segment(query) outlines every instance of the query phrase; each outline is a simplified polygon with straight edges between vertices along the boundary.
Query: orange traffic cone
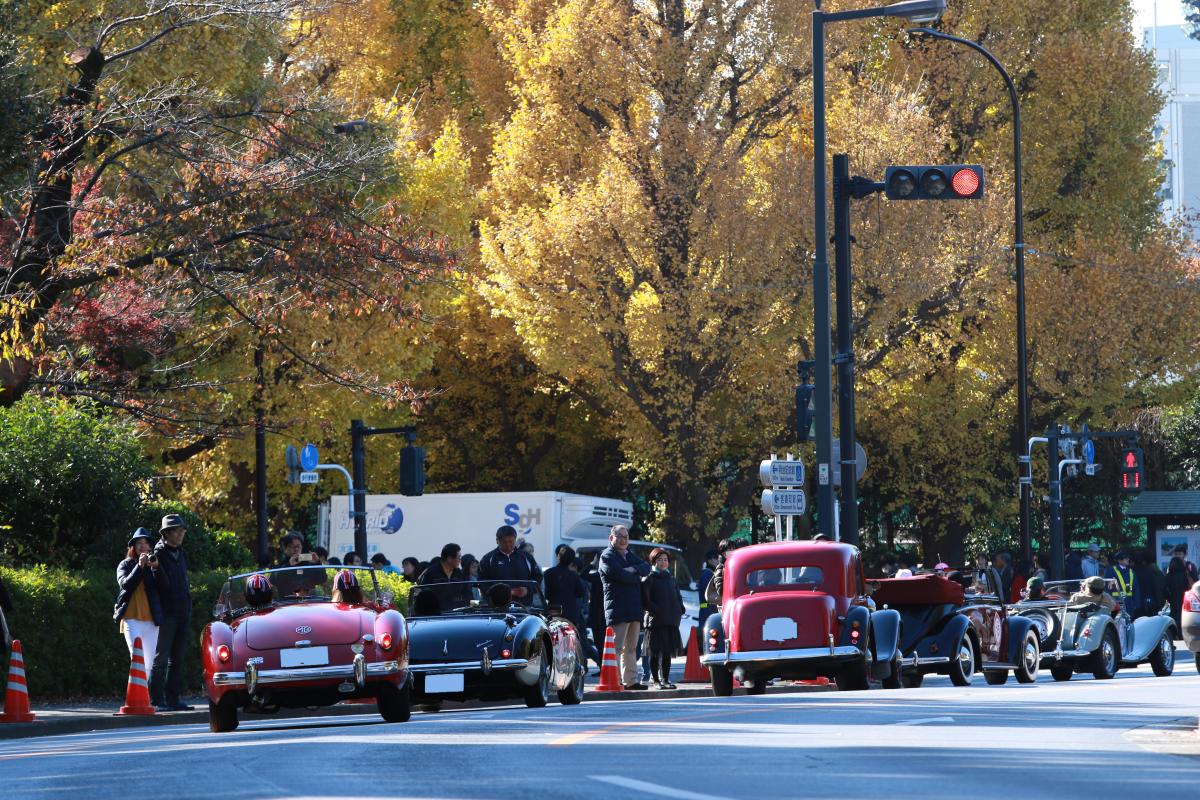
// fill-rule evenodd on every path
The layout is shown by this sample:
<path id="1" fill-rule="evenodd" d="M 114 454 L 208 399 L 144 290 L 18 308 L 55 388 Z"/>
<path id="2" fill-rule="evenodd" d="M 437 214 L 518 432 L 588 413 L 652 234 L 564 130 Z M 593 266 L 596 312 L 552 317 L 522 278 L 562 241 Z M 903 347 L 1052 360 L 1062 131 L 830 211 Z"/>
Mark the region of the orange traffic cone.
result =
<path id="1" fill-rule="evenodd" d="M 703 683 L 711 680 L 708 672 L 700 663 L 699 659 L 696 628 L 691 627 L 687 649 L 687 656 L 683 680 L 688 683 L 696 682 Z"/>
<path id="2" fill-rule="evenodd" d="M 611 626 L 606 629 L 606 634 L 601 668 L 600 679 L 595 689 L 600 692 L 613 691 L 618 691 L 623 688 L 620 682 L 615 643 L 615 633 Z"/>
<path id="3" fill-rule="evenodd" d="M 115 715 L 155 715 L 155 710 L 151 704 L 148 689 L 148 678 L 143 651 L 142 641 L 140 637 L 135 637 L 131 664 L 128 677 L 126 703 Z"/>
<path id="4" fill-rule="evenodd" d="M 5 699 L 5 708 L 4 713 L 0 715 L 0 722 L 6 723 L 29 722 L 34 720 L 35 716 L 30 709 L 24 665 L 22 646 L 19 640 L 13 640 Z"/>

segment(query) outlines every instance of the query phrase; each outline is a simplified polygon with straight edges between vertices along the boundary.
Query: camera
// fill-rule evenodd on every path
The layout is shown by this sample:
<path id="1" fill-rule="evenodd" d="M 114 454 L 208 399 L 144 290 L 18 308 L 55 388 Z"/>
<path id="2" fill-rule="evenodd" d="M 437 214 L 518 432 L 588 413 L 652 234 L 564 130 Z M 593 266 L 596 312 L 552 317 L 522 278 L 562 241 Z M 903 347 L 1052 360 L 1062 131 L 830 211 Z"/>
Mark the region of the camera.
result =
<path id="1" fill-rule="evenodd" d="M 302 553 L 297 556 L 297 563 L 315 563 L 317 559 L 315 553 Z"/>

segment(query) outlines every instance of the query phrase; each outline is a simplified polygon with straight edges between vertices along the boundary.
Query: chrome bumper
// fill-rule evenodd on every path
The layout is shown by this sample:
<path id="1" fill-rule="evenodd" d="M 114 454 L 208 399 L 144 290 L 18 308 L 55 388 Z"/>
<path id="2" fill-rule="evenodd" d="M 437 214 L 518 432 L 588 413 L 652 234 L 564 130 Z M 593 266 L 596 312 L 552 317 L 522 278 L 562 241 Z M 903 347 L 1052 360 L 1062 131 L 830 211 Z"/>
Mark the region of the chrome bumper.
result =
<path id="1" fill-rule="evenodd" d="M 845 646 L 806 648 L 797 649 L 737 652 L 723 652 L 708 654 L 700 657 L 701 664 L 715 664 L 719 665 L 755 662 L 766 662 L 829 659 L 846 659 L 862 656 L 862 652 L 857 646 Z"/>
<path id="2" fill-rule="evenodd" d="M 909 667 L 948 664 L 951 658 L 944 656 L 918 657 L 915 653 L 910 660 L 909 658 L 903 662 L 903 666 Z"/>
<path id="3" fill-rule="evenodd" d="M 1077 658 L 1091 656 L 1091 651 L 1083 650 L 1065 650 L 1057 649 L 1048 653 L 1044 653 L 1042 657 L 1045 661 L 1050 659 L 1058 661 L 1064 658 Z"/>
<path id="4" fill-rule="evenodd" d="M 429 674 L 436 674 L 457 673 L 475 670 L 484 672 L 486 675 L 489 671 L 502 670 L 518 670 L 527 667 L 530 662 L 526 659 L 513 659 L 498 659 L 482 661 L 433 663 L 429 664 L 409 664 L 409 671 L 414 673 Z"/>
<path id="5" fill-rule="evenodd" d="M 255 685 L 332 679 L 357 680 L 355 664 L 309 667 L 269 670 L 253 670 L 256 674 Z M 365 664 L 365 677 L 370 678 L 384 677 L 398 673 L 402 670 L 397 660 Z M 213 683 L 218 686 L 244 686 L 247 682 L 246 672 L 218 672 L 213 675 Z"/>

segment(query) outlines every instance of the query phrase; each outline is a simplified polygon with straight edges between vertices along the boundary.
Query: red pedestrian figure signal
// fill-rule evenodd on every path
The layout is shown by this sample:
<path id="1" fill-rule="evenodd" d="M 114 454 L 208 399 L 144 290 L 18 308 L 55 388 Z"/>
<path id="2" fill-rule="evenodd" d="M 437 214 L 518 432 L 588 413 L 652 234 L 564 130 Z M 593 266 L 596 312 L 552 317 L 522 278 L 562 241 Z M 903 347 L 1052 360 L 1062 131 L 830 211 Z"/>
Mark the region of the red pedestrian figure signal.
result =
<path id="1" fill-rule="evenodd" d="M 1144 478 L 1143 451 L 1139 448 L 1127 447 L 1122 450 L 1121 458 L 1120 477 L 1121 491 L 1125 493 L 1138 493 L 1143 490 Z"/>

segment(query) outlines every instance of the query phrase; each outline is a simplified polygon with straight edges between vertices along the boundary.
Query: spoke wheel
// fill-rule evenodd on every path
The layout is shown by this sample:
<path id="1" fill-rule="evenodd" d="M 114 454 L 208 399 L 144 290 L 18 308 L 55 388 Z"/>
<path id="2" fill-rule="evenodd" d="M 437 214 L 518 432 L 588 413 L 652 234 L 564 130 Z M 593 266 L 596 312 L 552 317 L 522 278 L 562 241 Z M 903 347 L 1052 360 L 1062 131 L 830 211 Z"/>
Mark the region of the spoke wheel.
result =
<path id="1" fill-rule="evenodd" d="M 525 698 L 526 707 L 535 708 L 545 707 L 549 703 L 550 681 L 550 673 L 546 658 L 546 649 L 539 655 L 539 675 L 536 683 L 526 689 Z"/>
<path id="2" fill-rule="evenodd" d="M 577 651 L 577 660 L 573 679 L 568 687 L 557 692 L 558 698 L 561 704 L 566 705 L 578 704 L 583 701 L 586 670 L 586 663 L 581 653 Z"/>

